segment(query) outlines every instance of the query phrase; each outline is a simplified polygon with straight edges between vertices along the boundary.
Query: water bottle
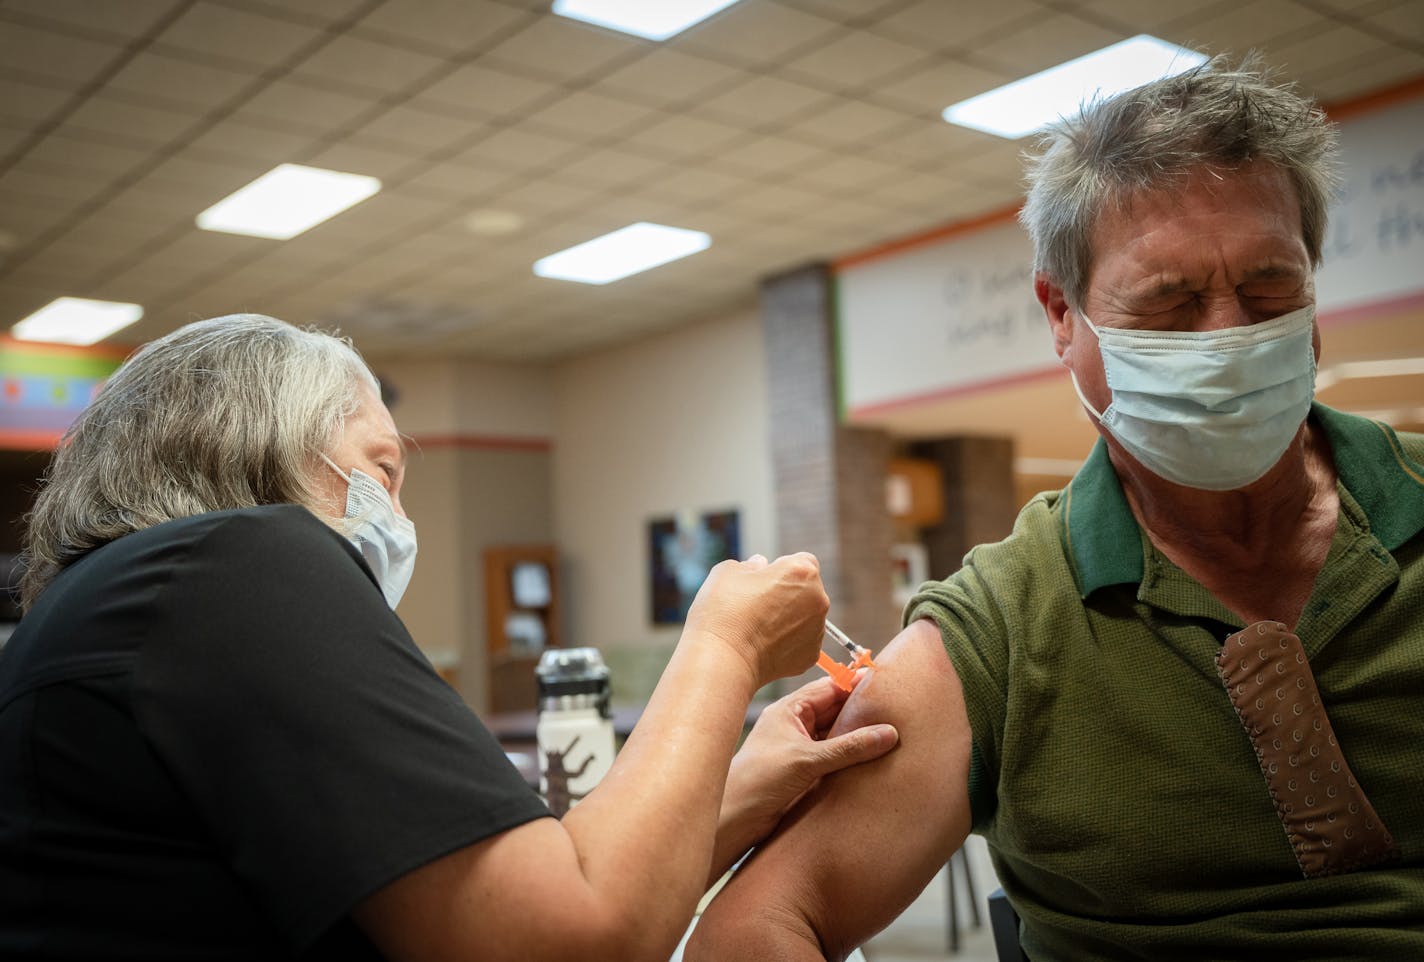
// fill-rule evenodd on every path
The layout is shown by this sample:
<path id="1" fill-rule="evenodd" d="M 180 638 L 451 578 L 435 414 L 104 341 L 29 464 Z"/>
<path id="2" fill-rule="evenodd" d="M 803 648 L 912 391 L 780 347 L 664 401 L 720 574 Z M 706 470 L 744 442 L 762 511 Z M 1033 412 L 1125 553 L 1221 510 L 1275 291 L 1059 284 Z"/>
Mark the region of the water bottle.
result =
<path id="1" fill-rule="evenodd" d="M 611 719 L 609 673 L 597 648 L 547 649 L 537 665 L 539 715 L 536 728 L 540 773 L 540 791 L 553 814 L 559 818 L 594 788 L 611 766 L 615 753 L 614 733 Z"/>

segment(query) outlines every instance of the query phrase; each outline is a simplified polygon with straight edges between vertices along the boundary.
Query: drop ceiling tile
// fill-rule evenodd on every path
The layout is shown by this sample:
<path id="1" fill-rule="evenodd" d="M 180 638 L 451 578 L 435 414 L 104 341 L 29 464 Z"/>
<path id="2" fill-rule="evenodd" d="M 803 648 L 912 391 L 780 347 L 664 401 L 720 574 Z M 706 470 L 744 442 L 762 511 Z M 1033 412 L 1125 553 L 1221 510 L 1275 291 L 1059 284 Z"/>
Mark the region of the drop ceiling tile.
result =
<path id="1" fill-rule="evenodd" d="M 688 167 L 651 181 L 642 190 L 649 196 L 696 204 L 710 204 L 727 195 L 751 188 L 755 184 L 747 178 L 701 167 Z"/>
<path id="2" fill-rule="evenodd" d="M 117 207 L 112 203 L 104 203 L 77 221 L 61 238 L 61 242 L 81 244 L 123 252 L 144 248 L 160 237 L 180 226 L 187 226 L 192 219 L 176 220 L 154 216 L 144 216 L 130 208 Z"/>
<path id="3" fill-rule="evenodd" d="M 738 216 L 746 216 L 758 221 L 800 216 L 823 207 L 829 202 L 825 193 L 784 184 L 758 186 L 728 198 L 723 208 Z"/>
<path id="4" fill-rule="evenodd" d="M 1390 7 L 1366 14 L 1366 20 L 1369 25 L 1383 29 L 1388 36 L 1408 38 L 1418 44 L 1424 44 L 1424 12 L 1416 0 L 1405 0 Z"/>
<path id="5" fill-rule="evenodd" d="M 1078 9 L 1092 14 L 1132 34 L 1143 32 L 1153 33 L 1173 26 L 1189 34 L 1191 24 L 1214 15 L 1215 9 L 1223 6 L 1223 0 L 1176 0 L 1170 3 L 1144 3 L 1140 0 L 1087 0 Z"/>
<path id="6" fill-rule="evenodd" d="M 57 25 L 66 25 L 86 34 L 97 33 L 111 35 L 113 40 L 125 41 L 145 34 L 162 20 L 184 6 L 184 0 L 125 0 L 121 3 L 103 2 L 99 3 L 47 0 L 6 0 L 3 6 L 5 12 L 43 19 Z"/>
<path id="7" fill-rule="evenodd" d="M 47 245 L 28 261 L 35 270 L 61 275 L 70 274 L 77 279 L 94 277 L 112 268 L 130 255 L 131 249 L 119 246 L 96 244 L 91 239 L 75 236 L 71 233 Z"/>
<path id="8" fill-rule="evenodd" d="M 32 131 L 27 125 L 12 123 L 0 117 L 0 158 L 4 158 L 11 152 L 30 140 L 32 136 Z"/>
<path id="9" fill-rule="evenodd" d="M 702 98 L 717 89 L 729 87 L 748 78 L 744 70 L 665 46 L 659 46 L 635 60 L 611 72 L 598 81 L 596 87 L 602 91 L 663 106 Z"/>
<path id="10" fill-rule="evenodd" d="M 147 151 L 133 147 L 79 140 L 64 135 L 62 131 L 55 131 L 29 149 L 22 163 L 51 168 L 57 173 L 74 178 L 77 183 L 106 184 L 148 165 L 151 161 Z"/>
<path id="11" fill-rule="evenodd" d="M 451 69 L 447 60 L 377 41 L 346 34 L 334 38 L 295 67 L 293 74 L 299 77 L 312 77 L 370 89 L 379 96 L 388 97 L 424 80 L 432 79 Z"/>
<path id="12" fill-rule="evenodd" d="M 875 200 L 902 209 L 932 210 L 938 198 L 944 195 L 963 191 L 964 183 L 942 173 L 901 170 L 899 174 L 891 180 L 878 182 L 868 189 L 868 196 Z"/>
<path id="13" fill-rule="evenodd" d="M 718 169 L 725 169 L 731 172 L 755 177 L 787 171 L 804 172 L 826 161 L 833 156 L 821 147 L 783 137 L 765 136 L 752 141 L 722 150 L 718 153 L 715 163 Z"/>
<path id="14" fill-rule="evenodd" d="M 72 89 L 76 89 L 90 83 L 125 56 L 124 48 L 115 42 L 83 38 L 59 31 L 0 21 L 0 63 L 11 73 L 17 72 Z"/>
<path id="15" fill-rule="evenodd" d="M 491 48 L 485 55 L 491 62 L 565 82 L 587 79 L 594 74 L 614 68 L 620 59 L 631 58 L 648 47 L 647 41 L 557 16 L 550 16 L 539 19 Z"/>
<path id="16" fill-rule="evenodd" d="M 416 95 L 415 105 L 432 104 L 458 111 L 471 109 L 481 116 L 518 116 L 542 102 L 553 99 L 560 90 L 555 84 L 526 77 L 484 64 L 469 64 L 438 80 Z"/>
<path id="17" fill-rule="evenodd" d="M 786 5 L 848 24 L 858 24 L 870 22 L 903 4 L 907 0 L 782 0 Z"/>
<path id="18" fill-rule="evenodd" d="M 117 142 L 159 147 L 182 140 L 186 134 L 204 122 L 193 112 L 162 107 L 141 105 L 100 94 L 87 99 L 67 117 L 61 131 L 77 130 L 103 136 Z"/>
<path id="19" fill-rule="evenodd" d="M 22 286 L 13 282 L 7 276 L 5 285 L 0 286 L 0 330 L 8 331 L 9 327 L 43 307 L 62 293 L 71 293 L 62 287 L 52 287 L 48 285 Z"/>
<path id="20" fill-rule="evenodd" d="M 1317 0 L 1316 6 L 1339 12 L 1365 15 L 1381 8 L 1389 8 L 1411 3 L 1413 0 Z"/>
<path id="21" fill-rule="evenodd" d="M 946 3 L 941 0 L 921 0 L 889 15 L 873 24 L 872 30 L 906 43 L 932 50 L 974 50 L 981 39 L 987 36 L 996 36 L 1007 28 L 1028 23 L 1035 23 L 1049 15 L 1049 9 L 1034 0 L 995 0 L 991 3 Z M 1015 76 L 1022 76 L 1033 71 L 1025 70 Z"/>
<path id="22" fill-rule="evenodd" d="M 786 134 L 839 147 L 876 140 L 885 135 L 925 121 L 908 113 L 889 109 L 853 99 L 840 99 L 824 108 L 810 111 L 808 115 L 787 127 Z"/>
<path id="23" fill-rule="evenodd" d="M 441 199 L 468 201 L 493 195 L 501 186 L 510 182 L 515 176 L 506 169 L 497 170 L 456 163 L 442 163 L 432 165 L 424 170 L 410 176 L 403 181 L 403 186 L 418 195 L 430 199 Z"/>
<path id="24" fill-rule="evenodd" d="M 171 48 L 207 57 L 216 57 L 264 69 L 284 63 L 299 51 L 323 35 L 322 31 L 312 27 L 204 0 L 200 0 L 188 8 L 155 39 L 160 48 Z"/>
<path id="25" fill-rule="evenodd" d="M 944 107 L 1006 84 L 1017 77 L 1006 72 L 995 72 L 959 62 L 944 62 L 924 69 L 878 87 L 873 95 L 874 99 L 906 108 L 926 118 L 939 118 Z"/>
<path id="26" fill-rule="evenodd" d="M 427 45 L 450 54 L 467 54 L 533 20 L 531 13 L 487 0 L 388 0 L 363 18 L 355 29 L 360 33 L 393 36 Z"/>
<path id="27" fill-rule="evenodd" d="M 834 192 L 839 197 L 858 196 L 867 191 L 873 191 L 879 186 L 894 182 L 906 174 L 905 167 L 854 154 L 839 154 L 819 163 L 808 165 L 798 174 L 808 185 L 816 189 Z"/>
<path id="28" fill-rule="evenodd" d="M 556 134 L 539 132 L 523 127 L 513 127 L 500 130 L 457 155 L 455 160 L 463 165 L 479 167 L 490 167 L 497 170 L 531 170 L 552 168 L 566 160 L 582 154 L 583 150 L 579 143 Z"/>
<path id="29" fill-rule="evenodd" d="M 1048 13 L 1011 32 L 977 43 L 973 51 L 975 58 L 996 65 L 1015 76 L 1024 76 L 1046 69 L 1125 39 L 1129 36 L 1120 30 L 1110 30 L 1068 13 Z"/>
<path id="30" fill-rule="evenodd" d="M 634 126 L 662 116 L 660 112 L 648 107 L 588 91 L 577 91 L 527 115 L 528 120 L 555 131 L 591 140 L 606 140 Z"/>
<path id="31" fill-rule="evenodd" d="M 627 139 L 629 144 L 675 157 L 705 157 L 736 141 L 749 139 L 754 135 L 745 127 L 735 126 L 685 113 L 677 113 L 629 135 Z"/>
<path id="32" fill-rule="evenodd" d="M 37 200 L 42 198 L 47 201 L 68 198 L 78 203 L 92 198 L 103 186 L 76 180 L 69 170 L 57 170 L 50 166 L 23 161 L 12 166 L 0 174 L 0 194 L 28 196 Z"/>
<path id="33" fill-rule="evenodd" d="M 670 40 L 677 47 L 693 53 L 705 53 L 718 60 L 755 65 L 770 65 L 783 63 L 790 57 L 831 40 L 845 30 L 836 21 L 768 0 L 758 0 L 752 3 L 738 3 Z"/>
<path id="34" fill-rule="evenodd" d="M 251 171 L 252 179 L 279 163 L 296 160 L 308 154 L 319 142 L 314 132 L 302 133 L 249 123 L 227 117 L 191 140 L 188 152 L 218 162 L 240 166 Z"/>
<path id="35" fill-rule="evenodd" d="M 1000 184 L 1008 182 L 1022 182 L 1023 164 L 1020 154 L 1021 145 L 1016 142 L 1004 142 L 981 152 L 961 155 L 946 165 L 946 173 L 962 182 L 967 181 L 977 184 Z"/>
<path id="36" fill-rule="evenodd" d="M 45 86 L 8 76 L 0 76 L 0 118 L 37 125 L 58 113 L 75 96 L 71 91 Z"/>
<path id="37" fill-rule="evenodd" d="M 873 85 L 888 77 L 905 74 L 927 59 L 928 54 L 921 48 L 865 32 L 844 32 L 831 41 L 787 62 L 784 66 L 786 73 L 804 75 L 827 89 L 849 90 Z"/>
<path id="38" fill-rule="evenodd" d="M 314 136 L 342 128 L 374 108 L 371 99 L 332 91 L 289 80 L 279 80 L 271 83 L 244 103 L 233 116 L 237 119 L 252 123 L 273 122 L 298 128 Z"/>
<path id="39" fill-rule="evenodd" d="M 448 206 L 440 202 L 412 195 L 397 189 L 379 193 L 311 229 L 312 241 L 349 246 L 355 244 L 374 249 L 381 248 L 397 235 L 404 235 L 419 229 L 428 223 L 437 223 L 449 216 Z M 399 251 L 387 250 L 388 256 L 397 257 Z"/>
<path id="40" fill-rule="evenodd" d="M 1398 84 L 1399 78 L 1424 74 L 1424 55 L 1401 51 L 1393 54 L 1373 56 L 1364 61 L 1348 65 L 1340 65 L 1328 73 L 1317 78 L 1311 86 L 1311 92 L 1326 104 L 1341 104 Z"/>
<path id="41" fill-rule="evenodd" d="M 616 148 L 602 148 L 590 152 L 560 165 L 560 177 L 597 187 L 618 187 L 644 181 L 667 167 L 667 162 Z"/>
<path id="42" fill-rule="evenodd" d="M 359 17 L 370 4 L 370 0 L 304 0 L 298 5 L 285 0 L 219 0 L 225 4 L 277 17 L 285 17 L 296 21 L 324 26 L 346 25 Z"/>
<path id="43" fill-rule="evenodd" d="M 816 109 L 829 105 L 833 96 L 821 89 L 771 76 L 758 76 L 704 101 L 695 111 L 713 118 L 760 128 L 787 123 Z"/>
<path id="44" fill-rule="evenodd" d="M 1246 5 L 1230 5 L 1214 10 L 1212 15 L 1190 25 L 1175 25 L 1167 39 L 1210 54 L 1225 53 L 1240 55 L 1253 48 L 1262 48 L 1268 59 L 1274 62 L 1274 45 L 1278 41 L 1315 31 L 1327 30 L 1331 24 L 1324 17 L 1288 0 L 1256 0 Z"/>
<path id="45" fill-rule="evenodd" d="M 1271 59 L 1303 77 L 1310 77 L 1337 65 L 1359 62 L 1363 58 L 1370 58 L 1392 54 L 1390 46 L 1371 34 L 1343 25 L 1337 25 L 1327 33 L 1312 32 L 1297 39 L 1274 46 Z"/>
<path id="46" fill-rule="evenodd" d="M 557 213 L 562 216 L 576 215 L 580 210 L 603 195 L 600 189 L 564 181 L 540 181 L 530 184 L 509 188 L 490 198 L 491 205 L 497 206 L 503 211 L 513 211 L 532 218 L 539 213 Z"/>
<path id="47" fill-rule="evenodd" d="M 473 110 L 467 111 L 466 118 L 456 118 L 445 112 L 428 111 L 413 103 L 406 103 L 392 108 L 372 119 L 353 132 L 351 139 L 358 142 L 369 142 L 389 147 L 398 145 L 412 154 L 422 156 L 445 150 L 460 141 L 488 129 L 486 122 Z"/>
<path id="48" fill-rule="evenodd" d="M 173 105 L 176 109 L 193 108 L 208 111 L 224 106 L 241 92 L 255 84 L 255 73 L 193 62 L 152 51 L 144 51 L 126 64 L 105 85 L 105 90 L 135 95 L 157 105 Z"/>
<path id="49" fill-rule="evenodd" d="M 21 182 L 10 188 L 0 186 L 0 234 L 4 235 L 11 251 L 6 257 L 7 261 L 17 256 L 15 252 L 24 252 L 40 238 L 61 228 L 89 198 L 67 196 L 50 196 L 32 191 L 29 185 Z M 8 278 L 0 277 L 2 287 L 9 283 Z"/>
<path id="50" fill-rule="evenodd" d="M 4 288 L 15 287 L 45 292 L 49 292 L 46 301 L 65 294 L 84 296 L 83 289 L 88 286 L 87 280 L 83 285 L 67 271 L 58 273 L 38 269 L 25 262 L 12 267 L 6 272 Z"/>
<path id="51" fill-rule="evenodd" d="M 155 165 L 141 178 L 135 182 L 134 187 L 157 192 L 168 192 L 187 203 L 197 203 L 201 205 L 191 210 L 192 216 L 248 183 L 269 169 L 259 164 L 244 164 L 240 160 L 216 161 L 189 152 L 168 158 Z"/>
<path id="52" fill-rule="evenodd" d="M 102 279 L 91 286 L 88 296 L 152 305 L 183 304 L 183 294 L 194 289 L 191 276 L 177 276 L 163 259 L 151 259 L 133 265 L 118 273 Z M 198 319 L 186 311 L 182 315 L 182 320 L 172 324 L 167 330 L 175 329 L 179 324 Z M 230 311 L 232 307 L 217 307 L 202 313 L 209 317 Z M 144 339 L 158 335 L 158 330 L 143 335 Z M 134 337 L 138 336 L 137 325 L 134 326 Z"/>
<path id="53" fill-rule="evenodd" d="M 897 165 L 953 175 L 957 158 L 991 149 L 1002 142 L 999 137 L 938 121 L 928 121 L 922 126 L 909 128 L 903 133 L 888 136 L 873 145 L 862 148 L 865 154 Z"/>
<path id="54" fill-rule="evenodd" d="M 371 176 L 387 181 L 421 163 L 406 153 L 342 141 L 303 158 L 303 163 L 316 167 Z"/>

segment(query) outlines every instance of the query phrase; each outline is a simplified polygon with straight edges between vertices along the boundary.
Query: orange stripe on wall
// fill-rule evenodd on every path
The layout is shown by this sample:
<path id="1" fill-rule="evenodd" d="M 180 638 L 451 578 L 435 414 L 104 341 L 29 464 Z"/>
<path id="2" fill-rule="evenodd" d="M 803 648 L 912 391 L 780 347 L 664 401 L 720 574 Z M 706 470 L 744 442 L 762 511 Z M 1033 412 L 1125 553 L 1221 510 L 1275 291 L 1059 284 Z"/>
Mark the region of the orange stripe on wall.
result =
<path id="1" fill-rule="evenodd" d="M 832 269 L 837 272 L 860 264 L 936 243 L 952 237 L 980 230 L 1012 220 L 1020 210 L 1021 204 L 976 217 L 952 223 L 880 245 L 832 261 Z"/>
<path id="2" fill-rule="evenodd" d="M 0 335 L 0 349 L 34 353 L 86 356 L 90 357 L 99 356 L 121 361 L 125 359 L 135 350 L 135 346 L 114 344 L 76 345 L 22 340 L 6 335 Z"/>
<path id="3" fill-rule="evenodd" d="M 1424 95 L 1424 74 L 1413 79 L 1394 86 L 1335 105 L 1327 105 L 1324 109 L 1331 120 L 1337 121 L 1371 112 L 1388 106 Z"/>
<path id="4" fill-rule="evenodd" d="M 419 450 L 457 449 L 470 450 L 493 450 L 546 452 L 552 449 L 552 441 L 546 438 L 497 436 L 493 435 L 473 435 L 460 434 L 456 435 L 412 435 L 413 447 Z"/>
<path id="5" fill-rule="evenodd" d="M 55 449 L 62 437 L 62 432 L 56 431 L 30 431 L 0 430 L 0 449 L 32 451 L 49 451 Z"/>

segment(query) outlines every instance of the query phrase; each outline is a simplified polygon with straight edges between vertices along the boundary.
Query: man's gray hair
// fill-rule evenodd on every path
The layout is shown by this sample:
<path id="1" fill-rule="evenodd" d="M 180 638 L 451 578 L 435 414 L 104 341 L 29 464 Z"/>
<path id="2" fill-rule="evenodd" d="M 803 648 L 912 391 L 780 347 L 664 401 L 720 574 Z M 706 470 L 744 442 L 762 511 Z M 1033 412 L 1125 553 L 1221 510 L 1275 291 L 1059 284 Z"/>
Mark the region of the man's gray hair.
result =
<path id="1" fill-rule="evenodd" d="M 192 323 L 137 350 L 108 380 L 61 440 L 27 520 L 21 602 L 27 610 L 57 573 L 86 552 L 125 535 L 170 520 L 217 510 L 281 503 L 318 507 L 319 495 L 313 487 L 315 464 L 337 439 L 345 420 L 361 406 L 364 387 L 379 393 L 375 378 L 349 340 L 260 315 L 238 314 Z"/>
<path id="2" fill-rule="evenodd" d="M 1091 235 L 1097 217 L 1112 205 L 1125 206 L 1138 191 L 1170 189 L 1192 171 L 1204 168 L 1231 170 L 1256 159 L 1284 170 L 1295 188 L 1300 207 L 1304 243 L 1315 266 L 1320 264 L 1329 204 L 1335 187 L 1335 130 L 1317 104 L 1274 80 L 1254 54 L 1235 64 L 1219 56 L 1189 71 L 1086 106 L 1079 115 L 1052 124 L 1037 142 L 1037 155 L 1027 157 L 1027 199 L 1019 217 L 1033 241 L 1036 269 L 1062 288 L 1070 305 L 1080 308 L 1092 262 Z"/>

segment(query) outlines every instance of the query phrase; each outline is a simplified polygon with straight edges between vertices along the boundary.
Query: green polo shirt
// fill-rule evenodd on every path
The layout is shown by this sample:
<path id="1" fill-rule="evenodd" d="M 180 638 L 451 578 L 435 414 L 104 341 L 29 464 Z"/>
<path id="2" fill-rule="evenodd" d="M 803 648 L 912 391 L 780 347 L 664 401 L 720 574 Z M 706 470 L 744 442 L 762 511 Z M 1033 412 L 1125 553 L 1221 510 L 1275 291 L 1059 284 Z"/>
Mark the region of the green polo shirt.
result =
<path id="1" fill-rule="evenodd" d="M 1258 762 L 1216 672 L 1214 658 L 1223 639 L 1245 625 L 1151 544 L 1132 516 L 1101 441 L 1067 489 L 1033 498 L 1004 542 L 975 548 L 952 578 L 922 586 L 905 617 L 934 619 L 962 683 L 973 739 L 970 791 L 975 830 L 987 838 L 1001 882 L 1022 919 L 1024 949 L 1034 961 L 1096 959 L 1424 959 L 1424 466 L 1424 438 L 1316 405 L 1311 415 L 1331 444 L 1339 476 L 1340 509 L 1333 544 L 1297 627 L 1345 757 L 1403 855 L 1393 862 L 1352 874 L 1304 880 L 1269 796 Z"/>

